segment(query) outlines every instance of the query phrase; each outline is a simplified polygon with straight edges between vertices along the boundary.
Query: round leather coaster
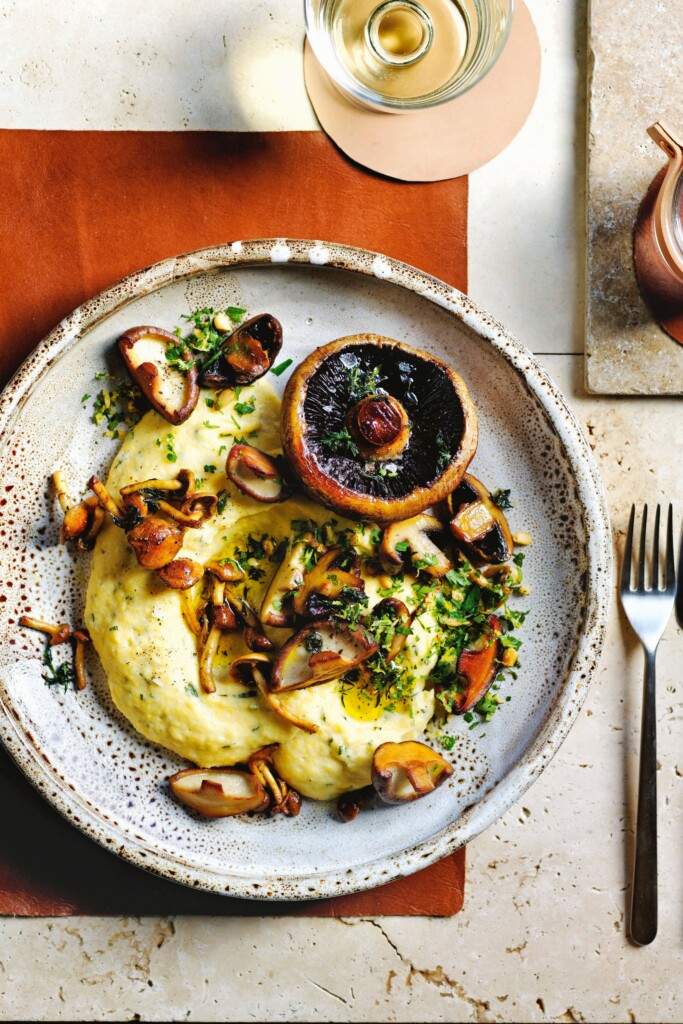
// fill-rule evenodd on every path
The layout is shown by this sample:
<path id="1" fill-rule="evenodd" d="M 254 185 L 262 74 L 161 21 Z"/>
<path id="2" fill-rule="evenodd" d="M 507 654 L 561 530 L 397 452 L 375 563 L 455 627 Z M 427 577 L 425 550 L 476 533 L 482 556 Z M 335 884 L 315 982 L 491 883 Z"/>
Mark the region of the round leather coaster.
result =
<path id="1" fill-rule="evenodd" d="M 517 1 L 508 40 L 495 65 L 481 82 L 456 99 L 429 109 L 397 114 L 380 113 L 351 103 L 338 89 L 318 62 L 308 42 L 305 46 L 304 69 L 308 95 L 323 129 L 346 154 L 361 165 L 384 175 L 406 181 L 437 181 L 467 174 L 491 160 L 509 144 L 524 124 L 533 106 L 540 80 L 541 52 L 537 33 L 528 9 L 522 0 Z"/>
<path id="2" fill-rule="evenodd" d="M 658 251 L 653 231 L 652 220 L 656 198 L 666 172 L 665 167 L 657 175 L 650 185 L 639 209 L 634 235 L 634 259 L 637 278 L 644 299 L 662 329 L 678 342 L 683 344 L 683 285 L 663 261 Z"/>

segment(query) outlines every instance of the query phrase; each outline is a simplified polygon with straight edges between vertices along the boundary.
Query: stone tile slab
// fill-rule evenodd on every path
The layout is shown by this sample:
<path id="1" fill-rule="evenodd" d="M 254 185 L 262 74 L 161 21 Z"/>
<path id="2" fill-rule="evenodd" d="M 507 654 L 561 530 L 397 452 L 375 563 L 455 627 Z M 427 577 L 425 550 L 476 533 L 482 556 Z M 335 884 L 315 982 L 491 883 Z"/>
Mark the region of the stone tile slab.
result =
<path id="1" fill-rule="evenodd" d="M 654 4 L 644 4 L 639 0 L 591 0 L 588 73 L 589 103 L 587 225 L 588 234 L 586 356 L 586 387 L 596 394 L 683 394 L 683 348 L 657 326 L 640 295 L 633 266 L 632 235 L 638 207 L 650 181 L 664 164 L 664 157 L 646 135 L 646 127 L 660 119 L 674 130 L 683 130 L 683 92 L 680 79 L 683 48 L 683 20 L 678 0 L 661 0 Z"/>

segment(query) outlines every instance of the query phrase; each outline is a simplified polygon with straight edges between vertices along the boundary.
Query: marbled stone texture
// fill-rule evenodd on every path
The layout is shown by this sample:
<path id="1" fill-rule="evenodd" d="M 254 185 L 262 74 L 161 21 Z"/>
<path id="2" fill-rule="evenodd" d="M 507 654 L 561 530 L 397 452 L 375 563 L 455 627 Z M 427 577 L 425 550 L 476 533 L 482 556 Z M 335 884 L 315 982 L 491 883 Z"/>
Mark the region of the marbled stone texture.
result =
<path id="1" fill-rule="evenodd" d="M 659 119 L 680 137 L 683 126 L 683 91 L 681 87 L 681 55 L 683 51 L 683 20 L 679 3 L 663 0 L 653 5 L 633 0 L 591 0 L 589 51 L 588 228 L 586 383 L 591 392 L 610 394 L 683 394 L 683 348 L 659 327 L 640 295 L 633 263 L 633 231 L 639 205 L 657 171 L 666 164 L 666 157 L 647 136 L 646 128 Z"/>

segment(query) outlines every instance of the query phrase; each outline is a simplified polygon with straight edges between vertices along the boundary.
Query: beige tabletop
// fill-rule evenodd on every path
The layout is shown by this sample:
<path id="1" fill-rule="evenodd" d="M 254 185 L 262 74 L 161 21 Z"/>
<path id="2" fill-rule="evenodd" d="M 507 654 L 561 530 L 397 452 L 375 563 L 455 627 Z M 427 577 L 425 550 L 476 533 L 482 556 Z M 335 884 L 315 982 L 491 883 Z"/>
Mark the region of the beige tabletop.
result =
<path id="1" fill-rule="evenodd" d="M 683 639 L 670 622 L 659 654 L 660 931 L 654 946 L 638 950 L 626 940 L 642 664 L 639 648 L 614 602 L 605 654 L 580 719 L 548 770 L 516 806 L 469 847 L 466 909 L 454 919 L 132 919 L 0 920 L 0 1018 L 57 1020 L 466 1021 L 683 1021 L 683 681 L 680 670 Z M 609 498 L 618 550 L 631 500 L 675 500 L 679 520 L 683 509 L 680 463 L 683 440 L 681 399 L 596 398 L 583 392 L 584 100 L 585 31 L 583 5 L 570 0 L 527 0 L 540 32 L 544 61 L 539 99 L 527 125 L 505 153 L 470 178 L 470 294 L 535 351 L 572 404 L 594 450 Z M 303 22 L 300 0 L 162 0 L 142 5 L 131 0 L 0 0 L 0 126 L 28 128 L 314 130 L 316 123 L 305 95 L 301 65 Z"/>

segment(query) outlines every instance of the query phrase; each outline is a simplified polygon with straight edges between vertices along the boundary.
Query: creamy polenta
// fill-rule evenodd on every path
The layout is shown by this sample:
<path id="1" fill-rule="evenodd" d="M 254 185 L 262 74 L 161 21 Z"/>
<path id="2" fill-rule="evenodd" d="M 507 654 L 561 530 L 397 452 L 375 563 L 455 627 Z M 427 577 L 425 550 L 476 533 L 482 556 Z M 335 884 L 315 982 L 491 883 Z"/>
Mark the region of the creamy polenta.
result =
<path id="1" fill-rule="evenodd" d="M 215 693 L 203 693 L 198 680 L 199 653 L 197 639 L 184 619 L 181 594 L 166 587 L 152 571 L 140 567 L 123 531 L 109 520 L 96 539 L 86 603 L 86 624 L 103 665 L 116 706 L 140 733 L 203 768 L 240 764 L 265 744 L 278 743 L 274 764 L 282 777 L 300 793 L 321 801 L 369 784 L 372 754 L 380 743 L 420 738 L 434 711 L 434 693 L 424 687 L 435 661 L 433 638 L 435 620 L 428 607 L 415 618 L 397 664 L 408 683 L 398 700 L 370 699 L 357 684 L 337 680 L 282 694 L 281 700 L 302 718 L 319 726 L 312 734 L 279 718 L 257 693 L 233 681 L 228 673 L 235 657 L 248 653 L 241 631 L 223 634 L 214 664 Z M 268 381 L 263 379 L 239 392 L 202 392 L 199 406 L 185 423 L 173 427 L 155 412 L 150 412 L 128 433 L 110 471 L 106 486 L 115 496 L 123 486 L 151 478 L 172 478 L 179 467 L 190 469 L 202 480 L 201 489 L 220 494 L 219 511 L 199 529 L 186 530 L 181 555 L 206 565 L 212 559 L 236 558 L 247 575 L 238 588 L 257 612 L 282 552 L 304 521 L 333 532 L 352 530 L 358 551 L 371 544 L 371 529 L 348 522 L 300 495 L 277 504 L 264 505 L 238 490 L 225 476 L 225 458 L 232 445 L 241 439 L 272 455 L 280 450 L 280 402 Z M 362 570 L 370 610 L 379 600 L 388 579 L 372 574 L 366 561 Z M 394 586 L 393 593 L 413 611 L 418 603 L 408 575 Z M 293 630 L 268 628 L 266 633 L 280 647 Z"/>

